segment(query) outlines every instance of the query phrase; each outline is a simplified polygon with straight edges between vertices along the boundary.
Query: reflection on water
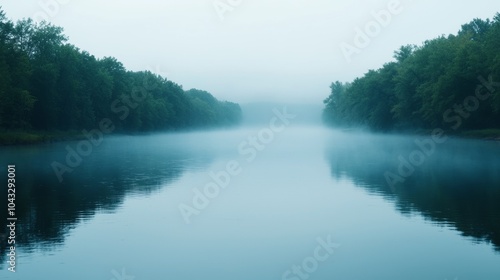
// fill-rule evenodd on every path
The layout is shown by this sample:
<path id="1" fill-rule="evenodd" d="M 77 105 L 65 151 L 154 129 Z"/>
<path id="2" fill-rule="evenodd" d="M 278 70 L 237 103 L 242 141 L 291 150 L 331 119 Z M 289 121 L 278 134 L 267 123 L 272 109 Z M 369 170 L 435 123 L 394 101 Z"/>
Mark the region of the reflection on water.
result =
<path id="1" fill-rule="evenodd" d="M 65 173 L 60 183 L 50 164 L 54 161 L 65 163 L 67 145 L 74 147 L 78 142 L 61 143 L 28 147 L 3 147 L 0 165 L 15 164 L 17 181 L 16 190 L 17 209 L 16 214 L 18 220 L 16 232 L 18 246 L 28 252 L 37 249 L 52 249 L 62 244 L 69 231 L 83 220 L 92 218 L 97 211 L 113 211 L 119 206 L 127 195 L 136 194 L 147 194 L 166 186 L 181 175 L 184 171 L 200 169 L 209 164 L 214 154 L 201 145 L 198 133 L 147 137 L 118 137 L 108 139 L 88 156 L 83 159 L 82 164 L 69 173 Z M 6 246 L 0 246 L 2 251 L 0 259 L 3 266 Z M 5 211 L 1 211 L 0 220 L 6 221 Z M 3 239 L 7 235 L 2 227 L 2 243 L 6 243 Z"/>
<path id="2" fill-rule="evenodd" d="M 381 195 L 394 202 L 398 211 L 408 216 L 415 212 L 436 223 L 455 227 L 465 236 L 471 237 L 478 241 L 491 242 L 500 251 L 500 147 L 496 142 L 472 140 L 449 139 L 445 143 L 437 144 L 434 152 L 425 157 L 425 162 L 420 166 L 415 166 L 415 171 L 401 183 L 391 186 L 384 175 L 388 172 L 399 175 L 398 168 L 406 162 L 400 158 L 407 159 L 411 153 L 420 149 L 414 140 L 424 140 L 428 138 L 418 137 L 333 133 L 329 140 L 326 156 L 331 166 L 332 175 L 338 179 L 347 177 L 357 184 L 373 193 Z"/>
<path id="3" fill-rule="evenodd" d="M 239 152 L 240 144 L 255 136 L 262 127 L 225 131 L 109 138 L 59 183 L 50 165 L 54 161 L 64 162 L 68 143 L 0 149 L 0 165 L 17 164 L 17 197 L 19 274 L 6 274 L 5 250 L 1 252 L 0 279 L 112 279 L 122 268 L 135 279 L 282 279 L 284 273 L 313 254 L 319 238 L 331 237 L 340 247 L 313 272 L 309 273 L 310 279 L 455 279 L 499 279 L 498 255 L 486 241 L 499 248 L 500 196 L 499 145 L 482 141 L 450 140 L 436 148 L 436 152 L 403 183 L 390 188 L 384 177 L 385 172 L 397 172 L 400 156 L 407 157 L 415 148 L 414 137 L 371 135 L 330 131 L 323 128 L 297 125 L 287 128 L 258 150 L 253 162 Z M 233 159 L 241 164 L 242 172 L 231 181 L 189 225 L 185 223 L 178 207 L 183 203 L 193 203 L 194 188 L 201 189 L 212 180 L 209 173 L 223 170 Z M 479 245 L 459 234 L 475 238 Z M 5 213 L 1 211 L 0 219 L 5 220 Z"/>

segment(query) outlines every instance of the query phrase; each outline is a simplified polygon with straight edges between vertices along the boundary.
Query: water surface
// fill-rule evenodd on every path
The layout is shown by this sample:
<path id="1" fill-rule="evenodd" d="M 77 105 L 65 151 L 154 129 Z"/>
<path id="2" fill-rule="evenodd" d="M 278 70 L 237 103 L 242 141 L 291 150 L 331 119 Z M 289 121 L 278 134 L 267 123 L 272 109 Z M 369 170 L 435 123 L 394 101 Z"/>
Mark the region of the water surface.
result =
<path id="1" fill-rule="evenodd" d="M 50 165 L 55 161 L 64 163 L 68 146 L 76 148 L 77 142 L 0 149 L 2 166 L 14 163 L 17 169 L 18 261 L 16 274 L 6 271 L 6 246 L 2 246 L 2 262 L 0 279 L 126 279 L 129 275 L 137 279 L 306 279 L 387 279 L 500 279 L 500 143 L 451 139 L 437 146 L 403 183 L 391 186 L 383 175 L 387 172 L 397 173 L 400 156 L 406 158 L 417 149 L 415 136 L 374 135 L 335 131 L 313 126 L 296 126 L 275 134 L 272 140 L 255 150 L 255 159 L 239 151 L 252 148 L 245 142 L 266 126 L 235 130 L 128 137 L 109 137 L 59 182 Z M 230 177 L 230 183 L 209 201 L 209 205 L 190 217 L 188 224 L 179 209 L 180 205 L 193 205 L 194 191 L 214 181 L 209 174 L 224 171 L 230 162 L 239 164 L 240 174 Z M 337 244 L 328 258 L 307 271 L 301 268 L 303 275 L 286 273 L 313 256 L 319 240 L 329 239 Z"/>

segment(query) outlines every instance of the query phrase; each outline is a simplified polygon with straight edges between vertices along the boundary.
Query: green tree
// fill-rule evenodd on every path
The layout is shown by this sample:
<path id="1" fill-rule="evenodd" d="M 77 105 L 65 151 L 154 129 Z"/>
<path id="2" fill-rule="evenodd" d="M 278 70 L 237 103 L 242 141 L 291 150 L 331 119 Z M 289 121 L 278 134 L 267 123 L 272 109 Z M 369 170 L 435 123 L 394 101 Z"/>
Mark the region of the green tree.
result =
<path id="1" fill-rule="evenodd" d="M 237 104 L 219 101 L 208 92 L 198 90 L 184 91 L 180 85 L 147 71 L 139 72 L 127 71 L 121 62 L 112 57 L 97 58 L 67 43 L 67 38 L 63 33 L 63 29 L 45 22 L 37 24 L 30 19 L 21 20 L 15 24 L 7 19 L 4 12 L 0 9 L 0 128 L 8 129 L 71 130 L 94 128 L 105 118 L 111 118 L 117 130 L 123 132 L 137 132 L 182 129 L 204 126 L 208 127 L 228 125 L 238 123 L 241 118 L 241 110 Z"/>

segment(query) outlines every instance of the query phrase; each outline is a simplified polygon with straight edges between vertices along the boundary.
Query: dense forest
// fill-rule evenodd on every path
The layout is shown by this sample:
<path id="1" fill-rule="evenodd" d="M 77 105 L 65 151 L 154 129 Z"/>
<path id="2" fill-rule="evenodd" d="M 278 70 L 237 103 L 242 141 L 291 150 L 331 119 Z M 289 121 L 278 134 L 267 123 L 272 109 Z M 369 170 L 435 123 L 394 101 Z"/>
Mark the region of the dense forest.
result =
<path id="1" fill-rule="evenodd" d="M 68 43 L 62 29 L 45 22 L 37 24 L 30 19 L 21 20 L 15 23 L 9 20 L 0 7 L 0 130 L 67 131 L 98 127 L 99 122 L 104 119 L 112 120 L 117 132 L 140 132 L 234 125 L 241 120 L 241 110 L 238 104 L 219 101 L 207 92 L 194 89 L 185 92 L 180 85 L 147 71 L 141 72 L 126 71 L 122 63 L 111 57 L 98 58 Z"/>
<path id="2" fill-rule="evenodd" d="M 360 127 L 378 131 L 394 131 L 441 128 L 449 131 L 491 129 L 500 129 L 500 14 L 497 13 L 493 20 L 476 19 L 462 26 L 457 35 L 442 36 L 425 42 L 420 46 L 409 45 L 401 47 L 394 55 L 395 61 L 387 63 L 377 70 L 371 70 L 363 76 L 350 83 L 335 82 L 331 86 L 331 95 L 325 100 L 324 119 L 328 124 L 339 127 Z"/>

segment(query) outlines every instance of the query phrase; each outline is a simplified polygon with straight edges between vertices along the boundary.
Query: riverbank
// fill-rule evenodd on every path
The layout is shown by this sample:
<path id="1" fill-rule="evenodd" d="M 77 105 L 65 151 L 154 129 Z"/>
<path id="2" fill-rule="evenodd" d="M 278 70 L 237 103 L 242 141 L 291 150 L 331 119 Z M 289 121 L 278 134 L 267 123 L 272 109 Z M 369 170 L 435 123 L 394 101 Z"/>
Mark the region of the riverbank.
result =
<path id="1" fill-rule="evenodd" d="M 85 138 L 82 133 L 77 131 L 50 131 L 52 132 L 44 131 L 0 131 L 0 146 L 28 145 L 32 145 L 46 143 L 50 143 L 71 140 L 77 140 Z"/>
<path id="2" fill-rule="evenodd" d="M 24 131 L 17 131 L 1 130 L 0 128 L 0 146 L 18 146 L 42 144 L 46 144 L 67 141 L 75 141 L 85 139 L 87 138 L 83 131 L 72 130 L 70 131 L 38 131 L 34 130 Z M 223 127 L 201 127 L 195 128 L 173 129 L 160 131 L 142 132 L 115 132 L 111 134 L 104 134 L 104 136 L 119 135 L 126 135 L 130 136 L 141 135 L 148 135 L 154 133 L 171 133 L 214 130 L 231 128 L 235 126 L 227 126 Z"/>
<path id="3" fill-rule="evenodd" d="M 464 131 L 446 130 L 444 131 L 444 135 L 457 138 L 470 139 L 482 140 L 487 141 L 496 141 L 500 142 L 500 129 L 482 129 L 480 130 L 468 130 Z M 422 136 L 424 137 L 433 134 L 433 130 L 423 129 L 418 129 L 414 130 L 410 130 L 390 131 L 382 132 L 370 131 L 373 133 L 379 134 L 404 135 L 409 136 L 413 135 L 418 136 Z M 336 128 L 346 132 L 358 132 L 369 131 L 369 130 L 358 128 Z"/>
<path id="4" fill-rule="evenodd" d="M 485 129 L 483 130 L 475 130 L 462 132 L 458 134 L 460 137 L 469 138 L 488 140 L 500 141 L 500 129 Z"/>
<path id="5" fill-rule="evenodd" d="M 0 146 L 31 145 L 76 140 L 84 139 L 85 137 L 81 131 L 53 131 L 49 132 L 45 131 L 0 131 Z M 456 132 L 446 132 L 447 135 L 463 138 L 477 139 L 481 140 L 500 141 L 500 129 L 486 129 L 482 130 L 475 130 Z M 407 132 L 409 131 L 400 134 L 411 134 L 424 135 L 431 134 L 431 131 L 425 131 Z"/>

